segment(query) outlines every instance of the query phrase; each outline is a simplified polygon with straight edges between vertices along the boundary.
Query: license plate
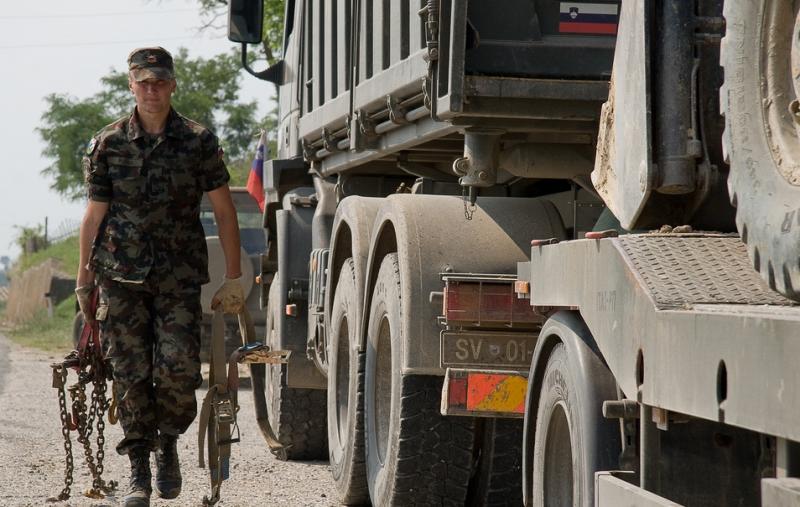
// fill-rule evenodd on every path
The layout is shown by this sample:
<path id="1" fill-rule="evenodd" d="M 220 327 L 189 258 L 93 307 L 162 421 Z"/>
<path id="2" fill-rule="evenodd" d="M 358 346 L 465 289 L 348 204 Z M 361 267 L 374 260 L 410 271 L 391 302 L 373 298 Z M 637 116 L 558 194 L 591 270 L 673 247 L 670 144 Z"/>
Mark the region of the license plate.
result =
<path id="1" fill-rule="evenodd" d="M 455 332 L 443 331 L 441 337 L 441 360 L 442 366 L 494 366 L 523 367 L 527 369 L 530 365 L 537 335 L 531 334 L 479 332 Z"/>

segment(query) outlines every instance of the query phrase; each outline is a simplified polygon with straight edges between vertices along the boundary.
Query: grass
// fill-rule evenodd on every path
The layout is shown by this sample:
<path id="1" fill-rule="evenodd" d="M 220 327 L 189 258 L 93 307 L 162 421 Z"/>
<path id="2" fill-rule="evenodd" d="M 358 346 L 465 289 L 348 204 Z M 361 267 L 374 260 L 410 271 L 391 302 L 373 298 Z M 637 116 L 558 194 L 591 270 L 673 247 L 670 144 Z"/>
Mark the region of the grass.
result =
<path id="1" fill-rule="evenodd" d="M 52 258 L 57 260 L 59 264 L 59 269 L 68 275 L 75 277 L 77 273 L 77 268 L 79 261 L 79 257 L 78 238 L 73 236 L 65 239 L 57 243 L 52 244 L 47 248 L 31 254 L 21 256 L 17 263 L 14 265 L 13 272 L 21 274 L 30 268 L 40 264 L 48 259 Z"/>
<path id="2" fill-rule="evenodd" d="M 75 314 L 75 297 L 73 296 L 64 300 L 54 308 L 53 317 L 49 318 L 45 310 L 39 310 L 32 319 L 8 331 L 9 337 L 18 344 L 52 352 L 67 352 L 73 348 L 72 339 L 72 327 Z"/>
<path id="3" fill-rule="evenodd" d="M 30 320 L 4 332 L 15 342 L 26 346 L 57 353 L 72 350 L 72 329 L 76 303 L 75 297 L 71 296 L 58 304 L 53 310 L 53 317 L 48 317 L 46 310 L 40 310 Z M 40 264 L 51 258 L 57 261 L 59 270 L 72 277 L 76 276 L 79 259 L 78 241 L 76 237 L 69 237 L 38 252 L 20 257 L 13 269 L 15 276 L 19 276 L 27 270 Z"/>

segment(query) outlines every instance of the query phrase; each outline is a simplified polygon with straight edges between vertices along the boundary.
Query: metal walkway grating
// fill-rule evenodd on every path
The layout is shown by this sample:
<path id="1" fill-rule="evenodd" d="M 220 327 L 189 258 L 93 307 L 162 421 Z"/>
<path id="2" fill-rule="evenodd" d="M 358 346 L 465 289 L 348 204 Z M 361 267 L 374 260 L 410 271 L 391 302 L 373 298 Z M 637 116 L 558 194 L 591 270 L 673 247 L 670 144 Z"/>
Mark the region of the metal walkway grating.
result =
<path id="1" fill-rule="evenodd" d="M 744 244 L 735 236 L 691 234 L 687 235 L 665 234 L 621 236 L 618 240 L 637 273 L 641 276 L 652 296 L 658 309 L 672 309 L 687 308 L 697 304 L 791 305 L 795 303 L 768 288 L 751 265 Z"/>

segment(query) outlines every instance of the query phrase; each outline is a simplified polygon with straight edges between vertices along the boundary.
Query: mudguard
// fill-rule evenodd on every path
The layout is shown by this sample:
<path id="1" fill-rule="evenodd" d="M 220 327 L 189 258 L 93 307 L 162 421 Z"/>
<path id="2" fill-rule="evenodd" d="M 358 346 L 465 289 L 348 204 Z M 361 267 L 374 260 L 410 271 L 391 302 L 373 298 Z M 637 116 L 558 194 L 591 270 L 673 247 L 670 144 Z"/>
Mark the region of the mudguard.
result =
<path id="1" fill-rule="evenodd" d="M 312 202 L 307 198 L 314 193 L 314 188 L 302 187 L 288 192 L 283 199 L 282 209 L 276 212 L 278 255 L 278 274 L 274 282 L 278 284 L 277 295 L 277 306 L 281 317 L 276 324 L 279 349 L 292 351 L 288 366 L 287 385 L 294 388 L 326 388 L 326 382 L 306 354 L 307 327 L 308 271 L 308 262 L 312 246 L 312 222 L 315 209 Z M 285 310 L 288 304 L 295 304 L 295 313 L 289 316 Z"/>
<path id="2" fill-rule="evenodd" d="M 539 395 L 545 369 L 552 349 L 559 343 L 565 344 L 570 367 L 577 385 L 582 386 L 578 391 L 586 396 L 579 396 L 580 414 L 599 413 L 602 409 L 602 402 L 615 392 L 616 385 L 588 328 L 576 311 L 560 311 L 546 321 L 540 333 L 534 352 L 528 377 L 528 385 L 525 404 L 525 412 L 523 438 L 523 491 L 524 505 L 532 505 L 532 474 L 534 446 L 534 434 L 538 409 Z M 605 462 L 615 459 L 621 449 L 598 445 L 604 434 L 600 432 L 585 431 L 582 440 L 588 453 L 587 463 Z M 603 440 L 613 441 L 613 437 Z"/>
<path id="3" fill-rule="evenodd" d="M 331 236 L 331 247 L 328 266 L 328 273 L 325 297 L 325 328 L 330 332 L 330 322 L 331 308 L 342 265 L 346 259 L 352 257 L 355 265 L 357 294 L 358 300 L 363 300 L 364 280 L 369 249 L 369 240 L 375 218 L 384 199 L 355 196 L 349 196 L 342 200 L 336 211 Z"/>
<path id="4" fill-rule="evenodd" d="M 377 274 L 384 256 L 392 252 L 398 252 L 401 286 L 402 335 L 407 341 L 404 347 L 403 374 L 443 375 L 445 371 L 440 365 L 439 336 L 440 328 L 436 319 L 442 312 L 441 306 L 431 304 L 431 293 L 444 290 L 440 275 L 445 272 L 515 274 L 517 263 L 528 260 L 530 240 L 540 238 L 565 238 L 566 234 L 560 216 L 551 202 L 541 199 L 479 198 L 471 220 L 466 219 L 463 199 L 455 196 L 396 194 L 385 199 L 376 218 L 370 243 L 363 308 L 369 308 Z M 361 347 L 365 347 L 368 316 L 365 311 L 361 326 Z"/>

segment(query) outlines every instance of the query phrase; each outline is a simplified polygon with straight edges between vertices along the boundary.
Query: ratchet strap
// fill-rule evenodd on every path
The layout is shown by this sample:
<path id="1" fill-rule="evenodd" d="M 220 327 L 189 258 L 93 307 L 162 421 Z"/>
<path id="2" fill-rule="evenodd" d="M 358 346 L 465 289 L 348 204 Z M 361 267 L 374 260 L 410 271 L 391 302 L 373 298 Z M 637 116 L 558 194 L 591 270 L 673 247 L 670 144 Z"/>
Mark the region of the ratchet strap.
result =
<path id="1" fill-rule="evenodd" d="M 231 355 L 228 361 L 225 360 L 225 325 L 224 316 L 221 310 L 215 311 L 212 322 L 211 354 L 208 391 L 203 400 L 199 416 L 198 442 L 199 454 L 199 466 L 205 469 L 205 458 L 204 447 L 207 447 L 211 487 L 211 497 L 204 496 L 203 504 L 209 506 L 219 501 L 222 481 L 229 479 L 231 444 L 240 442 L 236 415 L 238 411 L 237 392 L 239 384 L 238 363 L 285 363 L 289 355 L 289 351 L 269 351 L 269 348 L 254 340 L 255 329 L 248 311 L 244 308 L 238 315 L 240 331 L 245 344 Z M 258 407 L 256 413 L 259 426 L 272 452 L 285 457 L 285 450 L 278 440 L 269 424 L 268 417 L 260 417 Z M 264 394 L 262 386 L 260 394 L 263 400 Z"/>
<path id="2" fill-rule="evenodd" d="M 205 469 L 204 446 L 207 440 L 209 469 L 211 482 L 211 497 L 204 496 L 203 505 L 213 505 L 219 500 L 222 481 L 229 477 L 230 454 L 230 445 L 239 441 L 236 419 L 236 405 L 235 392 L 231 392 L 228 388 L 226 368 L 224 335 L 225 325 L 223 312 L 219 310 L 214 313 L 212 322 L 211 355 L 209 378 L 209 389 L 203 401 L 199 417 L 198 443 L 199 449 L 199 466 Z M 236 428 L 236 438 L 231 438 L 231 428 Z"/>
<path id="3" fill-rule="evenodd" d="M 265 378 L 266 364 L 282 364 L 287 363 L 291 352 L 283 350 L 272 351 L 268 346 L 254 340 L 255 332 L 251 317 L 246 311 L 239 315 L 239 328 L 245 344 L 231 355 L 228 382 L 229 388 L 235 389 L 239 381 L 237 363 L 250 364 L 251 374 L 252 390 L 257 423 L 264 439 L 269 447 L 271 453 L 282 460 L 286 460 L 286 448 L 279 440 L 270 424 L 265 394 Z"/>

